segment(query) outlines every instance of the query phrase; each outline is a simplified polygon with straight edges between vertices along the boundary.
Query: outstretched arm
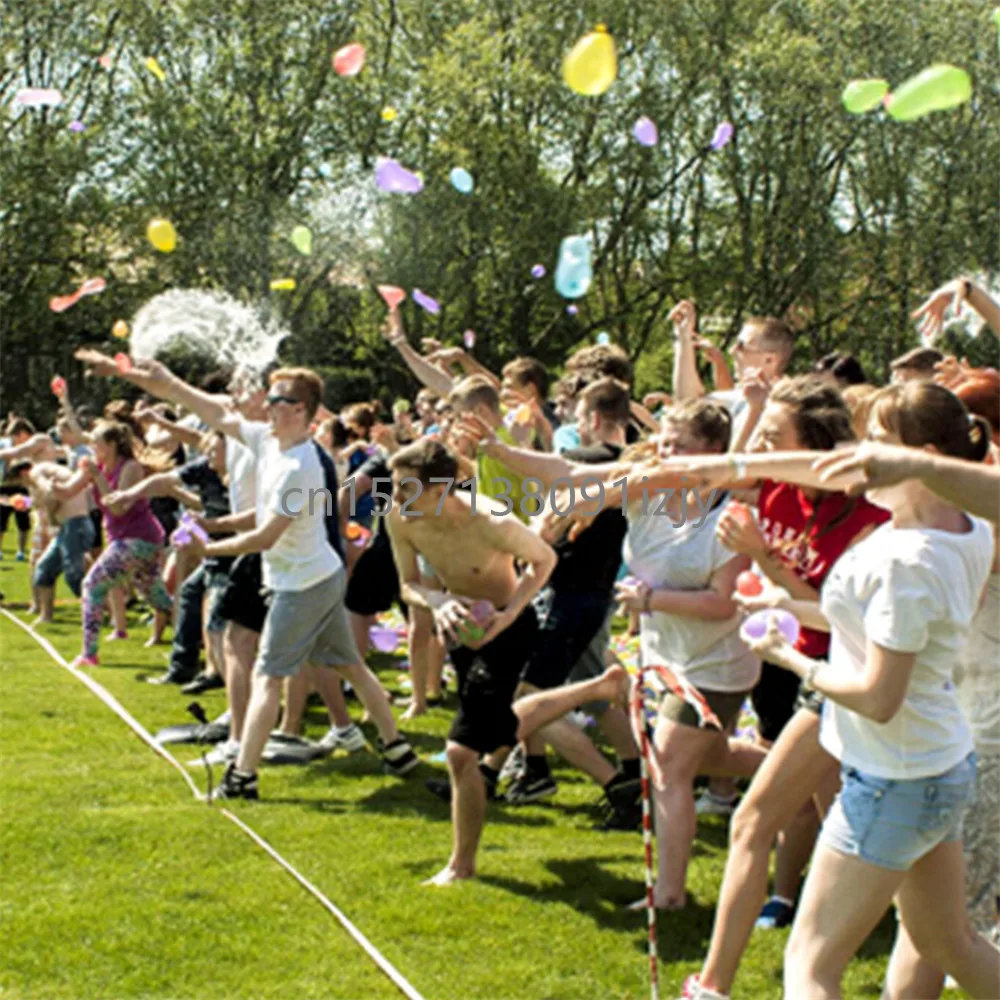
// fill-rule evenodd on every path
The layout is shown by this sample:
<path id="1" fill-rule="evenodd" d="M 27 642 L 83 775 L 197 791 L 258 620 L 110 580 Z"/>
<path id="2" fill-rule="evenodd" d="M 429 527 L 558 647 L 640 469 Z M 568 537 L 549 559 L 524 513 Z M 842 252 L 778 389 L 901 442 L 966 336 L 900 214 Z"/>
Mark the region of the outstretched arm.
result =
<path id="1" fill-rule="evenodd" d="M 444 398 L 448 397 L 454 384 L 452 378 L 445 372 L 421 356 L 407 341 L 398 308 L 390 309 L 386 327 L 382 332 L 388 342 L 395 347 L 411 371 L 420 382 Z"/>

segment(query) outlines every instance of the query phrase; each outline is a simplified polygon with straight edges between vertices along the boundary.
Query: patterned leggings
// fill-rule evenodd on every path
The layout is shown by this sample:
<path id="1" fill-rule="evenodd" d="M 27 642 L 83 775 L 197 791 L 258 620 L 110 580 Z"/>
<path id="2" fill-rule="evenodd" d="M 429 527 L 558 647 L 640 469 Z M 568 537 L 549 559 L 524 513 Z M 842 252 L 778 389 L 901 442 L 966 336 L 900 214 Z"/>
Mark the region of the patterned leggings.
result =
<path id="1" fill-rule="evenodd" d="M 83 623 L 84 655 L 97 656 L 99 633 L 103 618 L 104 606 L 109 590 L 126 586 L 131 580 L 137 590 L 155 610 L 169 612 L 172 608 L 172 601 L 159 575 L 158 557 L 161 546 L 137 539 L 113 540 L 88 572 L 83 584 Z"/>

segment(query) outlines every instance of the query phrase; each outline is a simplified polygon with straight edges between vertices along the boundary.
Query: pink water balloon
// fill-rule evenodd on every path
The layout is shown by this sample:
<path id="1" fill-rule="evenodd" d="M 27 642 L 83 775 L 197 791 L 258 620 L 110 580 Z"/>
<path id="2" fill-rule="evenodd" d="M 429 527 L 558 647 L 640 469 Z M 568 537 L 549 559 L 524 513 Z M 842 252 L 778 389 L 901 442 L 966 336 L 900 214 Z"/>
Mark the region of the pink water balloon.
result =
<path id="1" fill-rule="evenodd" d="M 52 298 L 49 303 L 51 311 L 58 313 L 64 312 L 73 306 L 83 297 L 100 293 L 106 289 L 106 280 L 102 278 L 93 278 L 84 282 L 77 291 L 69 295 Z"/>
<path id="2" fill-rule="evenodd" d="M 711 141 L 711 148 L 716 151 L 720 150 L 726 146 L 731 140 L 734 134 L 734 127 L 730 122 L 724 121 L 718 125 Z"/>
<path id="3" fill-rule="evenodd" d="M 471 329 L 467 329 L 463 334 L 463 342 L 466 349 L 471 350 L 475 347 L 476 339 L 476 335 L 475 331 Z"/>
<path id="4" fill-rule="evenodd" d="M 646 147 L 654 147 L 658 142 L 659 138 L 657 126 L 653 120 L 648 117 L 643 116 L 636 121 L 632 131 L 634 137 L 639 144 Z"/>
<path id="5" fill-rule="evenodd" d="M 406 298 L 406 291 L 400 287 L 391 285 L 377 285 L 377 291 L 386 303 L 390 310 L 398 307 Z"/>
<path id="6" fill-rule="evenodd" d="M 364 46 L 359 43 L 352 43 L 337 50 L 333 57 L 333 69 L 339 76 L 352 77 L 360 73 L 364 65 L 366 54 Z"/>
<path id="7" fill-rule="evenodd" d="M 49 88 L 24 88 L 16 92 L 15 101 L 25 107 L 34 107 L 57 106 L 63 103 L 64 97 L 59 89 Z"/>
<path id="8" fill-rule="evenodd" d="M 69 130 L 75 133 L 83 132 L 86 128 L 86 126 L 81 120 L 72 120 L 68 126 Z"/>

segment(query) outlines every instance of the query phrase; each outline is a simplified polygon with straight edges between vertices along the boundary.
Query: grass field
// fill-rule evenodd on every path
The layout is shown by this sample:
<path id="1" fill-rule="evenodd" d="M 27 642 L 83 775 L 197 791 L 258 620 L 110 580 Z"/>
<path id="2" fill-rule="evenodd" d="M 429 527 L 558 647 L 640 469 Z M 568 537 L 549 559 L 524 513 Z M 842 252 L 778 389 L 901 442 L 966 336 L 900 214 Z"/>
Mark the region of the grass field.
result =
<path id="1" fill-rule="evenodd" d="M 379 1000 L 402 995 L 320 905 L 217 811 L 193 800 L 182 778 L 22 631 L 3 618 L 0 625 L 0 998 L 7 1000 L 154 998 L 294 998 L 298 1000 Z M 336 903 L 428 1000 L 619 1000 L 649 996 L 645 917 L 622 909 L 643 893 L 639 834 L 597 832 L 592 811 L 598 792 L 580 774 L 557 768 L 560 793 L 545 805 L 491 808 L 480 856 L 480 879 L 443 890 L 419 886 L 446 859 L 450 842 L 448 808 L 425 792 L 422 780 L 444 766 L 425 764 L 404 781 L 381 775 L 375 755 L 362 753 L 298 767 L 264 769 L 260 803 L 236 803 L 235 811 Z M 701 821 L 689 878 L 691 901 L 685 912 L 660 917 L 662 997 L 672 1000 L 705 951 L 724 860 L 725 822 L 710 817 Z M 131 639 L 101 649 L 102 666 L 91 671 L 149 730 L 184 721 L 187 699 L 176 690 L 136 682 L 137 676 L 164 666 L 167 648 L 142 649 L 147 630 L 131 619 Z M 781 958 L 787 932 L 757 933 L 741 970 L 734 997 L 779 998 Z M 877 997 L 893 927 L 888 918 L 851 968 L 844 989 L 848 997 Z M 68 660 L 80 651 L 79 607 L 67 599 L 45 634 Z M 405 729 L 425 759 L 442 749 L 451 709 L 438 709 Z M 7 551 L 0 565 L 0 586 L 9 605 L 27 601 L 28 570 Z M 374 664 L 389 687 L 397 686 L 399 667 L 392 657 L 378 656 Z M 325 729 L 325 712 L 309 709 L 306 734 L 317 738 Z M 211 716 L 225 706 L 220 693 L 199 697 Z M 196 760 L 194 748 L 180 747 L 180 760 Z M 26 602 L 14 611 L 26 620 Z"/>

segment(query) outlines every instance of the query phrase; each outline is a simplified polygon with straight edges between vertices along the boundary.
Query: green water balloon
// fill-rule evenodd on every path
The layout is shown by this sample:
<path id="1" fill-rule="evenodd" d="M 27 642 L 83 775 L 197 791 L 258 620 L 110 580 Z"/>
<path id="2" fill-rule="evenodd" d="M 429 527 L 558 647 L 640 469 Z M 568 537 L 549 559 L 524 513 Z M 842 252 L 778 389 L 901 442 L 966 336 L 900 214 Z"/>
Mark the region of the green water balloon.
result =
<path id="1" fill-rule="evenodd" d="M 889 83 L 883 79 L 860 79 L 849 82 L 845 87 L 842 98 L 845 109 L 852 114 L 863 114 L 872 110 L 880 105 L 889 90 Z"/>
<path id="2" fill-rule="evenodd" d="M 972 94 L 971 79 L 966 71 L 947 64 L 936 64 L 904 82 L 892 95 L 887 105 L 888 114 L 897 121 L 911 121 L 933 112 L 952 109 L 968 101 Z"/>
<path id="3" fill-rule="evenodd" d="M 311 254 L 312 250 L 312 235 L 310 230 L 304 225 L 298 225 L 293 229 L 290 237 L 291 241 L 295 247 L 302 255 L 307 256 Z"/>

